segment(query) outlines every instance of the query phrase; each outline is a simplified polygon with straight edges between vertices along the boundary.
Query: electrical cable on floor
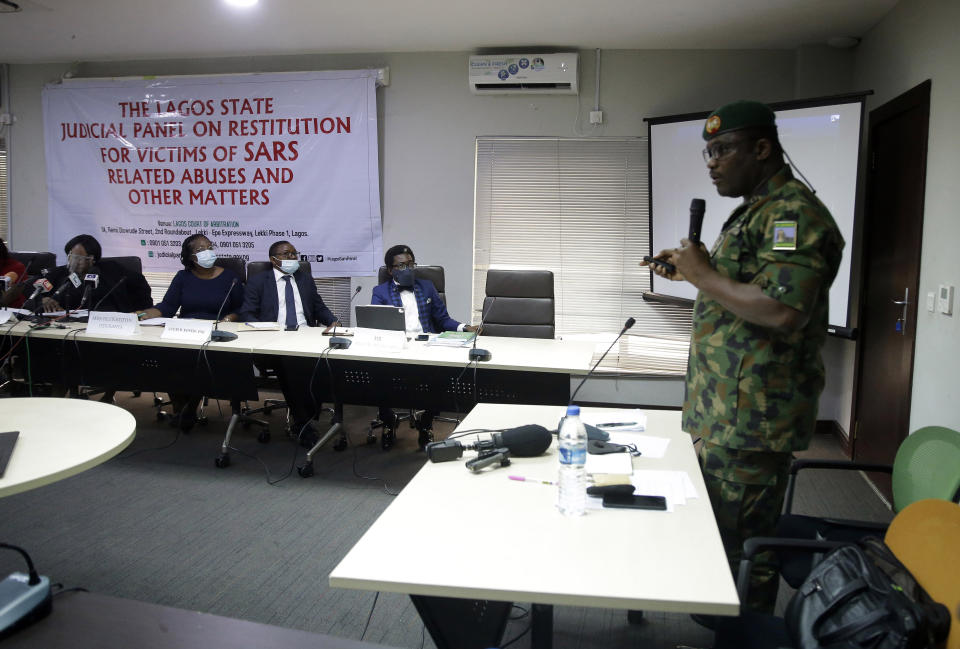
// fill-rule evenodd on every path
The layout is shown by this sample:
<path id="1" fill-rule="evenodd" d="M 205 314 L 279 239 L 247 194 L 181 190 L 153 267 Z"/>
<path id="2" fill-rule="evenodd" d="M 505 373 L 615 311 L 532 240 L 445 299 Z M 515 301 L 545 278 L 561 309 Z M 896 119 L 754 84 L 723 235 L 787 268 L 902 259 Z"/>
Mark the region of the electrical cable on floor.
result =
<path id="1" fill-rule="evenodd" d="M 369 614 L 362 633 L 359 640 L 363 641 L 364 638 L 369 626 L 380 592 L 377 591 L 373 600 L 370 610 Z"/>

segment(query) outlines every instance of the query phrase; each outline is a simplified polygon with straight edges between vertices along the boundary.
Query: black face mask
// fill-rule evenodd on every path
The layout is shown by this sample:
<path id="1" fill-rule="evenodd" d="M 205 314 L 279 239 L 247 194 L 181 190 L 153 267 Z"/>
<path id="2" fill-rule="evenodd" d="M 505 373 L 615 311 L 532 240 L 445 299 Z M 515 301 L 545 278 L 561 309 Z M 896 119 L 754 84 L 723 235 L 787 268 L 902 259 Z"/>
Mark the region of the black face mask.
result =
<path id="1" fill-rule="evenodd" d="M 415 273 L 414 269 L 408 269 L 406 269 L 393 271 L 393 278 L 394 280 L 400 288 L 412 289 L 414 287 Z"/>

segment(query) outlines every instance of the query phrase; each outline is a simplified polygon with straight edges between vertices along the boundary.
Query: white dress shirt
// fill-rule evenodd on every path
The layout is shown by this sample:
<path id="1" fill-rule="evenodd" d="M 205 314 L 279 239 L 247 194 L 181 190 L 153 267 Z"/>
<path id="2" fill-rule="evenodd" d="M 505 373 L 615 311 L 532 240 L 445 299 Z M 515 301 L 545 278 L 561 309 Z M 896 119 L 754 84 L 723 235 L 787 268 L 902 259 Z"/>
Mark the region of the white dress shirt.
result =
<path id="1" fill-rule="evenodd" d="M 283 326 L 286 321 L 286 282 L 283 278 L 288 275 L 274 267 L 273 271 L 274 273 L 278 297 L 278 307 L 277 322 Z M 304 313 L 301 298 L 296 280 L 292 274 L 290 281 L 293 287 L 295 306 L 297 313 L 297 323 L 300 327 L 308 323 Z"/>
<path id="2" fill-rule="evenodd" d="M 419 315 L 419 311 L 415 294 L 413 290 L 399 290 L 405 317 L 405 326 L 407 337 L 414 337 L 424 333 Z M 458 327 L 457 331 L 463 331 L 465 326 L 462 322 Z"/>

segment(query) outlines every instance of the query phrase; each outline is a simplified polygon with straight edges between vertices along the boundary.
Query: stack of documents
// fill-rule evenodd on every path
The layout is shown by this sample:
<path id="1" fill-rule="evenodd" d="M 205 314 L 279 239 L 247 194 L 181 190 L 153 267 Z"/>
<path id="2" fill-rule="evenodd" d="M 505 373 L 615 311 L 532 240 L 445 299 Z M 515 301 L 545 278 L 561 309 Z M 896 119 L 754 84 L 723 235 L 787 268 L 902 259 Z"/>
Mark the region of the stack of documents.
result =
<path id="1" fill-rule="evenodd" d="M 459 332 L 447 331 L 430 338 L 427 344 L 430 345 L 454 347 L 466 347 L 471 345 L 476 336 L 476 332 Z"/>

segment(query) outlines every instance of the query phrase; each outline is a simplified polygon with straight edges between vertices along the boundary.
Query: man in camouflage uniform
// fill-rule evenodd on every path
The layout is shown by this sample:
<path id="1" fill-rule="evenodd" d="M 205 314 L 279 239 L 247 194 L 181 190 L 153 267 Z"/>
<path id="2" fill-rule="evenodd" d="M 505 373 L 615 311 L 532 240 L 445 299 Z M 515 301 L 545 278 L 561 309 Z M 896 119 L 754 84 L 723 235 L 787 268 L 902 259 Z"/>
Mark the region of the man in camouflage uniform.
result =
<path id="1" fill-rule="evenodd" d="M 654 271 L 669 279 L 689 281 L 699 289 L 695 305 L 682 420 L 684 431 L 704 439 L 698 457 L 732 571 L 736 574 L 745 538 L 773 535 L 782 506 L 793 451 L 806 449 L 814 431 L 818 400 L 824 384 L 824 369 L 820 354 L 828 326 L 828 292 L 840 264 L 844 241 L 829 211 L 785 164 L 772 110 L 757 102 L 738 102 L 721 107 L 708 117 L 703 132 L 708 171 L 720 195 L 744 198 L 725 223 L 708 257 L 705 247 L 681 240 L 682 248 L 662 251 L 657 257 L 676 266 L 672 273 L 655 264 Z M 751 581 L 749 607 L 771 612 L 775 603 L 778 580 L 774 556 L 759 556 Z"/>

